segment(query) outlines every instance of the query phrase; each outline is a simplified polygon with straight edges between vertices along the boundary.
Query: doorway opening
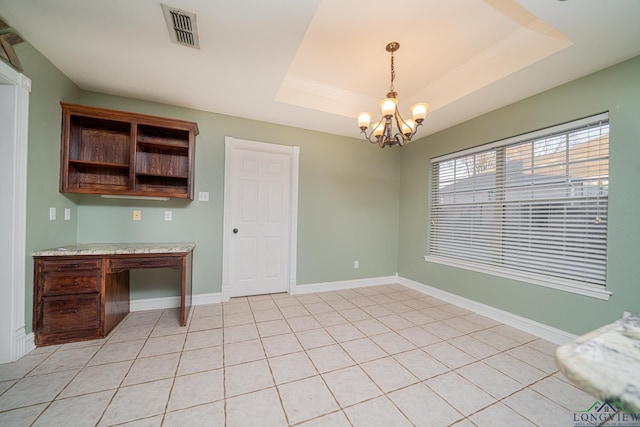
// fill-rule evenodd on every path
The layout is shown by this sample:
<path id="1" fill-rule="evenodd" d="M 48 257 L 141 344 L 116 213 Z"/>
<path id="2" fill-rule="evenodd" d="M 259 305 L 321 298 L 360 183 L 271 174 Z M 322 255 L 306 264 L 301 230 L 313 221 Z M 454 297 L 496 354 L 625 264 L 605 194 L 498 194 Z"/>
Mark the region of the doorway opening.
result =
<path id="1" fill-rule="evenodd" d="M 7 205 L 7 209 L 0 210 L 0 250 L 0 363 L 15 361 L 35 347 L 32 339 L 29 344 L 25 330 L 26 229 L 27 144 L 30 80 L 0 60 L 0 197 Z"/>

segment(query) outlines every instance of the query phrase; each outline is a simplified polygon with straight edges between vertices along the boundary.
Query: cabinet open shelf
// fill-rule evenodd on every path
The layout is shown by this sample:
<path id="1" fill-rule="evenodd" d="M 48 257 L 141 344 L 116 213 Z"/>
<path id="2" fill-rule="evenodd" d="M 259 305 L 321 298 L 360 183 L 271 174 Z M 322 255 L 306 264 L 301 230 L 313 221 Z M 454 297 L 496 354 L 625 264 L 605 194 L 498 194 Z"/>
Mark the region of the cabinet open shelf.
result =
<path id="1" fill-rule="evenodd" d="M 198 130 L 197 123 L 145 115 L 71 104 L 61 103 L 63 115 L 62 130 L 60 192 L 76 193 L 174 197 L 193 199 L 193 173 L 195 140 Z"/>
<path id="2" fill-rule="evenodd" d="M 131 124 L 108 119 L 81 115 L 69 116 L 70 125 L 69 138 L 73 143 L 69 145 L 69 160 L 99 163 L 130 164 L 130 152 Z"/>
<path id="3" fill-rule="evenodd" d="M 135 186 L 141 191 L 152 192 L 155 194 L 163 194 L 167 193 L 176 194 L 186 194 L 186 185 L 188 178 L 163 176 L 153 175 L 137 174 Z"/>
<path id="4" fill-rule="evenodd" d="M 180 154 L 187 155 L 189 150 L 189 137 L 188 132 L 183 130 L 162 128 L 156 126 L 138 125 L 137 139 L 138 149 L 144 151 L 156 151 L 174 154 Z"/>
<path id="5" fill-rule="evenodd" d="M 187 147 L 175 144 L 169 144 L 161 142 L 155 142 L 141 141 L 139 138 L 137 146 L 138 151 L 151 152 L 161 152 L 173 155 L 182 155 L 187 156 L 189 151 Z"/>
<path id="6" fill-rule="evenodd" d="M 138 151 L 136 154 L 136 174 L 175 177 L 182 177 L 187 178 L 189 174 L 189 169 L 188 156 L 156 151 L 150 152 Z"/>
<path id="7" fill-rule="evenodd" d="M 130 165 L 128 163 L 126 164 L 106 162 L 91 161 L 81 160 L 69 160 L 69 164 L 79 167 L 85 166 L 88 167 L 100 167 L 104 168 L 125 169 L 129 169 Z"/>
<path id="8" fill-rule="evenodd" d="M 152 173 L 137 172 L 135 176 L 142 177 L 150 177 L 167 178 L 184 179 L 188 179 L 188 177 L 185 173 L 185 175 L 170 174 Z"/>
<path id="9" fill-rule="evenodd" d="M 122 192 L 129 188 L 129 165 L 112 164 L 101 162 L 77 161 L 69 161 L 67 183 L 69 188 L 74 190 L 74 192 L 91 194 L 95 191 L 114 191 Z"/>

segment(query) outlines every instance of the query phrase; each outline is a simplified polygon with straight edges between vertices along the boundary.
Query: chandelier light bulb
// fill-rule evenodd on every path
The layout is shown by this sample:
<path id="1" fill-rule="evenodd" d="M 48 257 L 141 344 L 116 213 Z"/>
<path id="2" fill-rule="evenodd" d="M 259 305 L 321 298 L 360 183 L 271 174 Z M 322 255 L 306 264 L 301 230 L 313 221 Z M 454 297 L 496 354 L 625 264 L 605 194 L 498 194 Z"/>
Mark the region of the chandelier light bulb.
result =
<path id="1" fill-rule="evenodd" d="M 398 102 L 397 99 L 393 98 L 386 98 L 381 101 L 380 102 L 381 112 L 383 117 L 387 117 L 392 116 L 395 114 L 396 108 Z"/>
<path id="2" fill-rule="evenodd" d="M 429 106 L 429 104 L 423 103 L 417 103 L 412 106 L 411 109 L 413 117 L 413 118 L 416 122 L 420 122 L 424 120 L 426 116 Z"/>
<path id="3" fill-rule="evenodd" d="M 415 127 L 415 122 L 412 120 L 405 120 L 401 125 L 402 129 L 402 133 L 406 136 L 406 135 L 410 135 L 414 131 Z"/>
<path id="4" fill-rule="evenodd" d="M 363 112 L 358 115 L 358 124 L 360 128 L 360 129 L 365 130 L 369 127 L 371 120 L 371 113 L 365 112 Z"/>
<path id="5" fill-rule="evenodd" d="M 377 137 L 381 136 L 384 132 L 385 128 L 385 124 L 383 120 L 379 121 L 374 127 L 373 131 L 373 135 Z"/>

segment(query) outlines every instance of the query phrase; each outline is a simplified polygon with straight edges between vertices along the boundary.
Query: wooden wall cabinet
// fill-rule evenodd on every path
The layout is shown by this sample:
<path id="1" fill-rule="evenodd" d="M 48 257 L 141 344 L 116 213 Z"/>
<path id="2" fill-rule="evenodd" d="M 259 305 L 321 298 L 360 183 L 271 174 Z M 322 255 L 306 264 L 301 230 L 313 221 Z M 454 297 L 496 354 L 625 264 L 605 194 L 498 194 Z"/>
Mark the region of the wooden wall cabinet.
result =
<path id="1" fill-rule="evenodd" d="M 62 109 L 62 125 L 60 191 L 66 193 L 97 194 L 183 198 L 193 200 L 195 149 L 195 138 L 198 133 L 197 123 L 192 122 L 65 103 L 61 103 Z"/>

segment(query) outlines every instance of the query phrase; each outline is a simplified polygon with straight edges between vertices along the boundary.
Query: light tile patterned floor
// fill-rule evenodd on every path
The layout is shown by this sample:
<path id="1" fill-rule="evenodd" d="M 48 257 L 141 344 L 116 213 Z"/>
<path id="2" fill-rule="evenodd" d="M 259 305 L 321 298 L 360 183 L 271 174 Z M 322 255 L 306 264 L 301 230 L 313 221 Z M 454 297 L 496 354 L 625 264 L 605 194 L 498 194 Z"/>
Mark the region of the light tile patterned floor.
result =
<path id="1" fill-rule="evenodd" d="M 555 367 L 553 356 L 555 345 L 531 335 L 399 285 L 390 285 L 295 296 L 280 294 L 231 299 L 228 303 L 195 307 L 189 327 L 179 328 L 177 309 L 131 313 L 106 339 L 39 348 L 14 363 L 0 365 L 0 426 L 113 425 L 146 426 L 337 426 L 532 426 L 573 426 L 573 412 L 588 408 L 595 400 L 568 383 Z"/>

